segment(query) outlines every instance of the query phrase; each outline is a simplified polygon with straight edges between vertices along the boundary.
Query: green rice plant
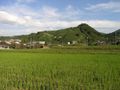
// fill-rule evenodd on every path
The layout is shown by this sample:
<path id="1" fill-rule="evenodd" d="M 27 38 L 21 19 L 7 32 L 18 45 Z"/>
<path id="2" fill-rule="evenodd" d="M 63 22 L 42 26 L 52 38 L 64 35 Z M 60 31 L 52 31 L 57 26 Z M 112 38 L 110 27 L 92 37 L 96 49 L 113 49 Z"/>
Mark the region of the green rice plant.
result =
<path id="1" fill-rule="evenodd" d="M 120 90 L 120 52 L 116 51 L 111 52 L 109 51 L 106 52 L 105 50 L 100 52 L 96 50 L 96 52 L 93 50 L 86 52 L 86 51 L 83 53 L 77 50 L 73 49 L 68 50 L 66 49 L 53 49 L 54 50 L 50 51 L 51 49 L 47 49 L 46 51 L 40 50 L 32 50 L 22 50 L 4 51 L 0 51 L 0 89 L 3 90 Z M 60 54 L 59 51 L 59 50 L 60 50 Z"/>

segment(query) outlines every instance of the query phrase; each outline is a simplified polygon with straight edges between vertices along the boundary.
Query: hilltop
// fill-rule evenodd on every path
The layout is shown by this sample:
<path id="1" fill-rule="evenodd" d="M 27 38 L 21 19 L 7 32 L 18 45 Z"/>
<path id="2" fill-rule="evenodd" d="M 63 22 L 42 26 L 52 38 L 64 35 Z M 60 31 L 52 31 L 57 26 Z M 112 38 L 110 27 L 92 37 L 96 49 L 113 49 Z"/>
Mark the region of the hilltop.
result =
<path id="1" fill-rule="evenodd" d="M 44 41 L 48 44 L 68 44 L 68 42 L 71 44 L 84 44 L 95 45 L 99 43 L 99 44 L 104 43 L 108 43 L 110 44 L 114 42 L 115 43 L 120 37 L 120 30 L 118 30 L 112 33 L 108 34 L 101 33 L 96 30 L 92 27 L 85 23 L 84 23 L 82 24 L 81 24 L 76 27 L 72 27 L 64 29 L 50 31 L 46 31 L 34 33 L 32 33 L 28 35 L 23 35 L 11 37 L 1 37 L 1 39 L 5 39 L 14 38 L 21 39 L 23 43 L 31 42 L 36 41 Z"/>
<path id="2" fill-rule="evenodd" d="M 95 42 L 95 41 L 104 39 L 104 34 L 96 31 L 96 30 L 87 24 L 83 23 L 76 27 L 72 27 L 64 29 L 49 31 L 45 31 L 41 32 L 33 33 L 29 35 L 24 35 L 16 37 L 19 38 L 24 42 L 29 42 L 30 40 L 33 41 L 46 41 L 48 43 L 52 43 L 57 44 L 61 43 L 66 44 L 67 42 L 71 42 L 71 44 L 74 40 L 74 42 L 76 41 L 78 43 L 87 43 L 89 41 L 90 43 Z"/>

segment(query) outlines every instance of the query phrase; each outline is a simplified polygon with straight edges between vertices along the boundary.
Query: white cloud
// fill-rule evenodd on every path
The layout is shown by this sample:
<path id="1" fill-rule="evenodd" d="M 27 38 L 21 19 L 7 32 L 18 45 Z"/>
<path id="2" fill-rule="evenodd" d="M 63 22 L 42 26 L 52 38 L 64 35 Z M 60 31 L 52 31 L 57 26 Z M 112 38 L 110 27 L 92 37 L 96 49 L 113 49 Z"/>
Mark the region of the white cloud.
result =
<path id="1" fill-rule="evenodd" d="M 101 32 L 111 32 L 120 28 L 120 22 L 105 20 L 87 20 L 89 21 L 81 20 L 79 17 L 81 14 L 79 9 L 72 7 L 74 6 L 68 5 L 63 12 L 58 9 L 53 7 L 47 6 L 40 7 L 42 8 L 38 10 L 34 10 L 27 6 L 20 4 L 15 4 L 12 6 L 4 7 L 0 7 L 0 26 L 3 26 L 1 27 L 0 28 L 0 35 L 13 35 L 28 34 L 34 32 L 42 31 L 47 30 L 55 30 L 64 28 L 73 27 L 78 25 L 82 23 L 87 23 L 96 29 Z"/>
<path id="2" fill-rule="evenodd" d="M 0 21 L 1 23 L 10 24 L 24 24 L 26 21 L 25 20 L 21 18 L 11 14 L 4 11 L 0 11 Z"/>
<path id="3" fill-rule="evenodd" d="M 113 32 L 111 31 L 116 30 L 120 28 L 120 22 L 113 21 L 103 20 L 92 20 L 86 21 L 76 20 L 69 22 L 71 21 L 63 20 L 65 21 L 61 20 L 52 21 L 50 20 L 40 21 L 29 16 L 20 17 L 10 14 L 6 12 L 0 11 L 0 23 L 5 23 L 6 25 L 4 26 L 10 26 L 7 28 L 0 28 L 0 30 L 3 36 L 4 35 L 13 35 L 22 34 L 26 34 L 39 31 L 50 30 L 55 30 L 64 28 L 73 27 L 78 25 L 82 23 L 86 23 L 90 25 L 99 31 L 102 32 L 102 31 L 107 33 L 109 32 Z M 104 30 L 106 31 L 103 31 Z"/>
<path id="4" fill-rule="evenodd" d="M 7 6 L 2 6 L 0 7 L 0 11 L 5 11 L 9 13 L 15 14 L 19 16 L 24 16 L 28 15 L 33 16 L 37 16 L 39 12 L 37 14 L 37 11 L 35 11 L 31 8 L 23 4 L 15 3 L 15 4 Z"/>
<path id="5" fill-rule="evenodd" d="M 54 18 L 59 17 L 59 13 L 56 11 L 59 11 L 55 8 L 50 7 L 46 6 L 42 7 L 42 10 L 41 10 L 44 17 L 46 17 L 53 18 L 54 16 Z"/>
<path id="6" fill-rule="evenodd" d="M 83 13 L 80 9 L 76 8 L 71 5 L 68 5 L 65 9 L 65 11 L 63 12 L 61 12 L 61 19 L 63 20 L 67 20 L 65 19 L 70 20 L 75 20 L 76 18 L 76 20 L 81 18 L 79 17 L 81 17 Z"/>
<path id="7" fill-rule="evenodd" d="M 86 8 L 86 10 L 95 11 L 99 11 L 108 10 L 114 12 L 120 12 L 120 2 L 115 2 L 111 1 L 113 2 L 101 3 L 94 5 L 90 5 L 90 6 Z"/>
<path id="8" fill-rule="evenodd" d="M 31 3 L 37 1 L 35 0 L 15 0 L 19 3 Z"/>
<path id="9" fill-rule="evenodd" d="M 87 21 L 82 21 L 86 23 L 87 23 L 96 29 L 100 32 L 109 33 L 114 31 L 118 29 L 120 29 L 120 22 L 118 21 L 104 20 L 89 20 Z"/>
<path id="10" fill-rule="evenodd" d="M 80 11 L 79 9 L 75 8 L 71 5 L 69 5 L 66 7 L 66 11 L 68 15 L 73 16 L 71 15 L 75 16 L 73 15 L 79 15 Z"/>

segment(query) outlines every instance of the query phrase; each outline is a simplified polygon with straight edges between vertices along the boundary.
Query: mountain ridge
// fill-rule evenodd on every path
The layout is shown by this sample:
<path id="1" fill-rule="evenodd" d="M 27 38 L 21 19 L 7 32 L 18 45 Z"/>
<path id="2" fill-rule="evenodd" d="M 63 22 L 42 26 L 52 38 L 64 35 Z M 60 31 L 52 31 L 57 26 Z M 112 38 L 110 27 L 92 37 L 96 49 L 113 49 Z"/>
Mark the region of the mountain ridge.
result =
<path id="1" fill-rule="evenodd" d="M 92 27 L 85 23 L 83 23 L 81 24 L 76 27 L 72 27 L 64 29 L 49 31 L 45 31 L 34 33 L 32 33 L 28 35 L 23 35 L 11 37 L 8 38 L 14 38 L 21 39 L 23 43 L 29 42 L 32 41 L 46 41 L 49 45 L 50 43 L 55 44 L 62 44 L 60 43 L 67 44 L 69 42 L 77 41 L 75 42 L 80 43 L 85 43 L 94 44 L 99 41 L 106 41 L 109 37 L 109 40 L 113 41 L 114 36 L 116 39 L 120 38 L 120 29 L 112 33 L 107 34 L 99 32 Z M 114 35 L 115 33 L 116 35 L 116 36 Z"/>

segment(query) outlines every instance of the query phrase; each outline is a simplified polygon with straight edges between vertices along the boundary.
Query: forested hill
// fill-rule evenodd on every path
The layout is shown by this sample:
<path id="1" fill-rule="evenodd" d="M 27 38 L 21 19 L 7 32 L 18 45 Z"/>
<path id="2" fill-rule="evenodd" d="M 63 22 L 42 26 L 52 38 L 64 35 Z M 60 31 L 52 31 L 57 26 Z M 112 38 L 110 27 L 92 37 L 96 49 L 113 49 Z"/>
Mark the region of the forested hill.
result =
<path id="1" fill-rule="evenodd" d="M 60 42 L 64 43 L 74 41 L 76 41 L 80 43 L 84 43 L 85 42 L 89 39 L 91 41 L 99 40 L 104 39 L 104 34 L 96 31 L 96 30 L 87 24 L 82 24 L 76 27 L 72 27 L 64 29 L 59 30 L 47 31 L 39 32 L 30 34 L 30 35 L 19 36 L 18 38 L 22 39 L 23 42 L 27 42 L 31 40 L 34 41 L 44 41 L 54 43 L 60 43 Z"/>
<path id="2" fill-rule="evenodd" d="M 87 43 L 85 42 L 93 43 L 99 41 L 103 41 L 104 39 L 104 41 L 109 38 L 111 40 L 115 37 L 117 39 L 119 39 L 120 37 L 120 30 L 118 30 L 112 33 L 108 34 L 101 33 L 97 31 L 93 28 L 87 24 L 83 23 L 84 24 L 81 24 L 76 27 L 72 27 L 64 29 L 50 31 L 46 31 L 34 33 L 27 35 L 23 35 L 11 37 L 1 37 L 1 39 L 11 38 L 15 38 L 23 40 L 21 41 L 23 42 L 38 41 L 46 41 L 48 43 L 56 43 L 54 44 L 61 43 L 65 43 L 69 42 L 76 41 L 79 43 Z"/>

